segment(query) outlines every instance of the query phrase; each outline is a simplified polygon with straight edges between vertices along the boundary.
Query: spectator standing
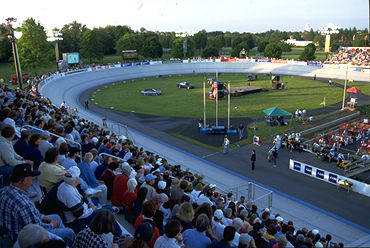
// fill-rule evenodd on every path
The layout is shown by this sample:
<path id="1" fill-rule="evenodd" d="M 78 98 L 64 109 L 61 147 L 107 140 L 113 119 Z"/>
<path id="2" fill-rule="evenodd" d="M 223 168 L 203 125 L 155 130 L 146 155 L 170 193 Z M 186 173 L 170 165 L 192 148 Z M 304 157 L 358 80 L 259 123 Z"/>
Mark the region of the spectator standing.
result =
<path id="1" fill-rule="evenodd" d="M 276 148 L 275 147 L 272 153 L 273 165 L 273 167 L 277 167 L 277 163 L 278 153 Z"/>
<path id="2" fill-rule="evenodd" d="M 225 135 L 223 145 L 223 153 L 226 154 L 229 152 L 229 148 L 230 142 L 227 135 Z"/>
<path id="3" fill-rule="evenodd" d="M 243 137 L 244 135 L 244 129 L 245 129 L 242 123 L 241 122 L 238 128 L 239 138 L 240 141 Z"/>
<path id="4" fill-rule="evenodd" d="M 251 167 L 253 171 L 255 168 L 256 154 L 255 150 L 252 151 L 251 160 Z"/>

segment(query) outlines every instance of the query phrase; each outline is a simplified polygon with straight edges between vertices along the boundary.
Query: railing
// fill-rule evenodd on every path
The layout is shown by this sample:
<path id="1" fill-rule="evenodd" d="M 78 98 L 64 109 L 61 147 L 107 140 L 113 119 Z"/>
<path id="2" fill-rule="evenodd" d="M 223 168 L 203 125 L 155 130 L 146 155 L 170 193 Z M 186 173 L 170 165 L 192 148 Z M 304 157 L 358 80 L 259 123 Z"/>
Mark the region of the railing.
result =
<path id="1" fill-rule="evenodd" d="M 128 128 L 127 126 L 120 123 L 115 122 L 115 123 L 110 124 L 112 133 L 113 133 L 120 136 L 124 136 L 126 138 L 131 140 L 135 144 L 133 137 L 129 137 L 129 133 Z M 122 131 L 123 129 L 123 133 Z"/>
<path id="2" fill-rule="evenodd" d="M 80 156 L 79 154 L 80 160 L 81 162 L 82 160 L 82 147 L 80 143 L 74 141 L 58 135 L 56 134 L 51 133 L 49 132 L 50 135 L 58 138 L 62 138 L 70 143 L 73 143 L 71 144 L 77 145 L 80 151 Z M 23 128 L 30 129 L 39 131 L 41 133 L 45 131 L 45 130 L 28 125 L 24 125 L 24 126 L 21 127 Z"/>

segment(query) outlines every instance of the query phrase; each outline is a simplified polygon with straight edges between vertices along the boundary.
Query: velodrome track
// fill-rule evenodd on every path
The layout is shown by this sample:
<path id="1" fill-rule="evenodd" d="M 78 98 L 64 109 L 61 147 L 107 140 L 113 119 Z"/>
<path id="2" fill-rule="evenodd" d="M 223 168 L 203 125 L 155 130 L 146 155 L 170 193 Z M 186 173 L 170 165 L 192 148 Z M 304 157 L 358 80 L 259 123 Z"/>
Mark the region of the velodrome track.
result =
<path id="1" fill-rule="evenodd" d="M 370 246 L 370 222 L 370 202 L 368 198 L 355 194 L 336 190 L 333 186 L 302 176 L 293 174 L 287 170 L 289 155 L 282 152 L 279 161 L 279 171 L 274 170 L 267 164 L 260 163 L 261 170 L 250 176 L 245 169 L 251 147 L 245 147 L 231 151 L 229 155 L 211 154 L 207 151 L 163 133 L 159 133 L 149 128 L 140 128 L 130 124 L 130 120 L 122 120 L 119 115 L 112 113 L 104 115 L 109 117 L 108 122 L 119 121 L 135 128 L 129 128 L 129 137 L 133 139 L 135 143 L 166 157 L 170 161 L 180 162 L 183 166 L 204 174 L 208 180 L 217 182 L 218 187 L 225 189 L 243 185 L 250 180 L 262 183 L 274 191 L 273 200 L 273 212 L 280 212 L 285 219 L 293 219 L 296 225 L 319 229 L 321 234 L 330 233 L 338 240 L 353 246 L 365 242 Z M 198 63 L 182 64 L 147 65 L 72 74 L 51 80 L 41 88 L 40 92 L 51 99 L 54 104 L 60 104 L 63 100 L 72 108 L 78 107 L 80 116 L 91 120 L 97 123 L 101 123 L 101 115 L 94 112 L 84 110 L 79 101 L 80 95 L 92 88 L 115 82 L 137 78 L 176 74 L 225 72 L 230 73 L 268 73 L 286 75 L 295 75 L 311 77 L 316 74 L 318 78 L 344 79 L 345 71 L 307 66 L 275 64 L 267 63 Z M 369 81 L 370 73 L 353 72 L 348 72 L 348 78 L 358 81 Z M 257 161 L 264 161 L 263 151 L 257 151 Z M 309 160 L 304 155 L 294 158 L 303 162 Z M 144 135 L 143 130 L 147 130 Z"/>

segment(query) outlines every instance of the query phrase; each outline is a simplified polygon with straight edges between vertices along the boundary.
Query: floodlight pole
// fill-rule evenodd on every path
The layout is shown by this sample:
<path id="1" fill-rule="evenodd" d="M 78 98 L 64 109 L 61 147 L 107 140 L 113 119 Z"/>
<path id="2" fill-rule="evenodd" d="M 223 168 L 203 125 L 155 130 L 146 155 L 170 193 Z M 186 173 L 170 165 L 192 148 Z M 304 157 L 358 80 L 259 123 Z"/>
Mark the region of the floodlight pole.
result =
<path id="1" fill-rule="evenodd" d="M 218 82 L 216 82 L 217 86 L 216 95 L 216 126 L 218 126 Z"/>
<path id="2" fill-rule="evenodd" d="M 21 90 L 22 88 L 22 75 L 20 63 L 19 59 L 17 46 L 16 42 L 16 38 L 14 34 L 14 29 L 12 26 L 12 22 L 17 20 L 14 18 L 8 18 L 6 19 L 9 30 L 9 32 L 8 37 L 10 38 L 12 45 L 13 58 L 14 58 L 15 71 L 17 76 L 19 87 Z"/>
<path id="3" fill-rule="evenodd" d="M 348 71 L 348 64 L 347 62 L 346 74 L 345 78 L 345 82 L 343 92 L 342 108 L 341 110 L 344 110 L 345 104 L 346 87 L 347 83 Z"/>

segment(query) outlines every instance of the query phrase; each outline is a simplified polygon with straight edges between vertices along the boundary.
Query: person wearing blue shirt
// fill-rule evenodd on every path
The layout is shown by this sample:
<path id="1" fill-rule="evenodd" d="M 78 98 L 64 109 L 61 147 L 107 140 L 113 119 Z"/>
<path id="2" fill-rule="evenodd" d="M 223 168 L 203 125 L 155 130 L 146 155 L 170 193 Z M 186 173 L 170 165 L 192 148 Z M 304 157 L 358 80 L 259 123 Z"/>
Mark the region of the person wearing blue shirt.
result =
<path id="1" fill-rule="evenodd" d="M 98 196 L 99 201 L 101 205 L 105 205 L 107 201 L 107 188 L 103 181 L 97 181 L 93 172 L 90 166 L 90 162 L 91 163 L 93 159 L 93 155 L 91 152 L 87 152 L 84 157 L 84 159 L 78 166 L 81 172 L 81 178 L 86 182 L 89 187 L 99 191 L 101 191 Z"/>
<path id="2" fill-rule="evenodd" d="M 29 146 L 28 141 L 30 137 L 30 131 L 28 130 L 23 130 L 21 133 L 21 137 L 14 145 L 14 149 L 17 154 L 21 156 L 23 156 L 24 152 L 28 146 Z"/>
<path id="3" fill-rule="evenodd" d="M 209 220 L 207 215 L 203 213 L 198 216 L 195 226 L 197 228 L 191 229 L 187 229 L 187 230 L 183 232 L 183 238 L 184 244 L 186 247 L 199 248 L 209 248 L 211 243 L 211 239 L 206 236 L 206 231 L 208 228 L 209 224 Z"/>
<path id="4" fill-rule="evenodd" d="M 44 161 L 44 158 L 38 148 L 42 141 L 41 136 L 40 134 L 32 134 L 29 140 L 29 145 L 25 150 L 23 156 L 24 159 L 26 159 L 30 160 L 34 162 L 33 168 L 36 169 L 38 169 L 40 164 Z"/>

